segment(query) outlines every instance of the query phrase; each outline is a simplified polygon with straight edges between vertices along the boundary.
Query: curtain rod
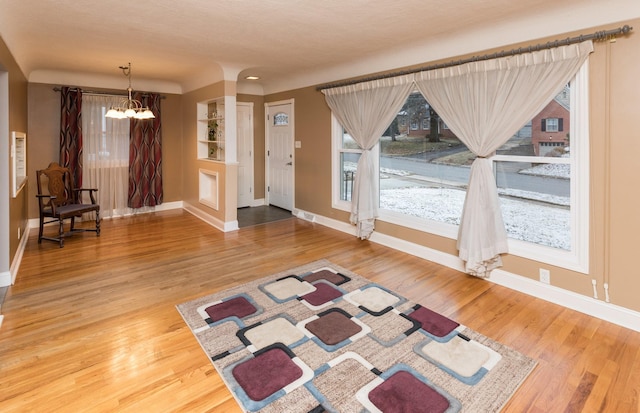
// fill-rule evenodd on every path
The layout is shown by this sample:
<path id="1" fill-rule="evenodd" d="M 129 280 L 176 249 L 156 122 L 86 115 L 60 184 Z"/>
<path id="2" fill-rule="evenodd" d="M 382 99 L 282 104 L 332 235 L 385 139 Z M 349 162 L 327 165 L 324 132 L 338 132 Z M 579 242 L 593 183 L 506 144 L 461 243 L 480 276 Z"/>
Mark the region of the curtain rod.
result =
<path id="1" fill-rule="evenodd" d="M 526 47 L 522 47 L 515 49 L 477 56 L 423 67 L 363 78 L 356 80 L 351 80 L 320 85 L 316 87 L 317 91 L 338 87 L 347 86 L 377 80 L 437 69 L 461 65 L 472 62 L 488 60 L 553 48 L 578 43 L 589 40 L 602 41 L 600 40 L 614 39 L 616 35 L 620 34 L 627 35 L 633 28 L 627 24 L 622 27 L 606 31 L 599 31 L 585 35 L 580 35 L 575 37 L 552 41 L 542 44 L 538 44 Z"/>
<path id="2" fill-rule="evenodd" d="M 70 87 L 72 88 L 68 88 L 72 91 L 80 91 L 85 94 L 96 95 L 100 95 L 120 97 L 128 97 L 128 95 L 126 94 L 120 94 L 112 92 L 99 91 L 87 90 L 75 87 Z M 54 87 L 53 90 L 59 93 L 62 89 L 59 87 Z M 142 93 L 143 96 L 147 96 L 150 94 L 148 93 Z M 165 99 L 166 97 L 167 96 L 161 95 L 161 99 Z"/>

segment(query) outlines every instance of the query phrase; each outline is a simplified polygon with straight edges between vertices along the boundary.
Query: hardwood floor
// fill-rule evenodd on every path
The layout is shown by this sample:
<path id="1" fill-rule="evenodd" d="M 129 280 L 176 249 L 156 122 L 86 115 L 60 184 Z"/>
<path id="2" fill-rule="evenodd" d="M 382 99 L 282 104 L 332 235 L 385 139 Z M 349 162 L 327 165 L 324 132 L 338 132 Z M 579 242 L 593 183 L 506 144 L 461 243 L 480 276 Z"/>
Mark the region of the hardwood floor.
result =
<path id="1" fill-rule="evenodd" d="M 454 270 L 296 218 L 223 233 L 181 210 L 177 210 L 104 221 L 100 238 L 89 232 L 69 238 L 61 250 L 55 242 L 38 245 L 33 230 L 24 254 L 16 284 L 8 290 L 3 309 L 5 317 L 0 332 L 0 412 L 241 412 L 174 306 L 179 303 L 321 258 L 331 260 L 538 360 L 538 365 L 504 409 L 508 412 L 640 412 L 640 333 L 459 273 Z"/>

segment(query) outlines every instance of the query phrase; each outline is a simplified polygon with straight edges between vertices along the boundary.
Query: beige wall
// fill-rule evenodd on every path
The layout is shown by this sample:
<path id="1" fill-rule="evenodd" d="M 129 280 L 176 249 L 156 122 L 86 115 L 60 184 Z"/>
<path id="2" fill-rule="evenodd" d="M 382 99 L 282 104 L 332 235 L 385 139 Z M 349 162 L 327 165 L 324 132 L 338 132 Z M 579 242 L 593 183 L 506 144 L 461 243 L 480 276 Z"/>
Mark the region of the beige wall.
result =
<path id="1" fill-rule="evenodd" d="M 53 90 L 56 85 L 36 83 L 30 83 L 28 89 L 29 114 L 28 135 L 27 139 L 29 148 L 27 164 L 29 176 L 34 176 L 28 181 L 29 218 L 35 218 L 39 217 L 38 206 L 35 200 L 36 190 L 35 171 L 47 167 L 50 162 L 59 162 L 60 110 L 60 93 Z M 163 190 L 163 201 L 167 203 L 182 200 L 182 118 L 181 113 L 182 99 L 181 95 L 165 94 L 161 104 L 163 157 L 162 162 Z M 123 93 L 119 90 L 113 93 Z"/>
<path id="2" fill-rule="evenodd" d="M 162 100 L 161 107 L 162 129 L 163 181 L 164 203 L 182 201 L 183 197 L 182 184 L 184 166 L 182 162 L 183 159 L 182 154 L 182 95 L 163 94 L 166 98 Z"/>
<path id="3" fill-rule="evenodd" d="M 590 273 L 586 275 L 514 256 L 505 256 L 503 269 L 530 279 L 538 280 L 539 267 L 550 268 L 552 275 L 552 285 L 584 295 L 592 296 L 592 278 L 598 282 L 600 299 L 604 298 L 603 283 L 608 281 L 611 303 L 640 312 L 640 301 L 637 297 L 640 285 L 635 262 L 636 238 L 640 231 L 640 215 L 636 212 L 640 197 L 635 190 L 637 185 L 637 173 L 634 169 L 640 150 L 637 128 L 637 120 L 640 113 L 640 77 L 637 69 L 640 65 L 640 34 L 632 32 L 629 36 L 614 43 L 595 43 L 595 50 L 590 59 L 591 184 L 590 205 Z M 265 96 L 265 102 L 271 102 L 293 98 L 295 102 L 295 136 L 303 145 L 296 151 L 295 192 L 295 206 L 303 210 L 348 222 L 348 213 L 331 208 L 331 147 L 330 112 L 321 93 L 314 86 Z M 453 240 L 378 221 L 376 231 L 450 254 L 458 254 Z M 640 20 L 625 23 L 640 28 Z M 596 27 L 593 31 L 615 28 L 618 26 Z M 545 42 L 556 39 L 539 39 Z M 424 66 L 436 62 L 425 62 Z"/>
<path id="4" fill-rule="evenodd" d="M 10 159 L 11 131 L 27 132 L 28 113 L 27 106 L 27 80 L 1 37 L 0 40 L 0 71 L 8 74 L 8 124 L 0 124 L 3 129 L 0 133 L 0 145 L 2 145 L 0 165 L 4 170 L 1 175 L 4 181 L 0 188 L 8 188 L 9 192 L 0 194 L 2 205 L 0 209 L 3 213 L 0 217 L 0 233 L 2 249 L 0 253 L 0 273 L 8 273 L 17 251 L 20 241 L 17 235 L 19 230 L 22 235 L 27 226 L 27 208 L 28 202 L 27 193 L 24 189 L 13 199 L 8 183 L 12 178 L 12 172 Z M 27 136 L 27 153 L 29 150 L 29 136 Z"/>
<path id="5" fill-rule="evenodd" d="M 188 93 L 183 95 L 182 117 L 183 121 L 183 138 L 182 161 L 184 166 L 183 171 L 183 201 L 187 204 L 203 211 L 221 222 L 226 222 L 227 218 L 226 211 L 227 166 L 221 162 L 197 159 L 197 103 L 205 102 L 224 97 L 226 93 L 232 93 L 227 90 L 236 86 L 223 81 Z M 218 173 L 217 179 L 220 197 L 217 210 L 199 202 L 199 169 Z M 225 128 L 230 126 L 225 124 Z"/>
<path id="6" fill-rule="evenodd" d="M 54 85 L 30 83 L 28 90 L 30 115 L 28 130 L 28 138 L 29 150 L 27 163 L 29 176 L 33 178 L 28 181 L 29 211 L 29 218 L 39 218 L 38 205 L 35 196 L 37 192 L 35 171 L 46 168 L 49 162 L 59 162 L 60 130 L 60 93 L 53 90 Z"/>
<path id="7" fill-rule="evenodd" d="M 638 186 L 638 155 L 640 151 L 638 124 L 640 113 L 640 32 L 632 32 L 628 39 L 622 39 L 614 43 L 598 43 L 592 65 L 591 83 L 602 85 L 599 94 L 592 96 L 592 159 L 593 167 L 591 177 L 604 180 L 595 189 L 595 201 L 602 213 L 591 218 L 596 227 L 602 226 L 603 237 L 593 240 L 598 247 L 592 255 L 592 261 L 601 265 L 604 273 L 610 273 L 609 285 L 613 303 L 640 311 L 640 279 L 635 261 L 637 250 L 637 240 L 640 233 L 640 218 L 638 211 L 640 196 L 636 190 Z M 640 20 L 628 22 L 633 27 L 640 28 Z M 604 104 L 610 99 L 609 108 Z"/>

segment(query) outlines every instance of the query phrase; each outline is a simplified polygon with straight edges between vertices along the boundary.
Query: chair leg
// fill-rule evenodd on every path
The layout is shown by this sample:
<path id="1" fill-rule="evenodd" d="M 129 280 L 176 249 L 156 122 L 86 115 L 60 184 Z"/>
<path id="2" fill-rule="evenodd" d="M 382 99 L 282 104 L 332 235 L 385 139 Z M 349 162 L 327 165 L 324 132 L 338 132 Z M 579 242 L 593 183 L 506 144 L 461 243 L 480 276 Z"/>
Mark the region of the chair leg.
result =
<path id="1" fill-rule="evenodd" d="M 44 219 L 41 215 L 39 222 L 39 228 L 38 243 L 41 244 L 42 240 L 43 233 Z"/>
<path id="2" fill-rule="evenodd" d="M 64 246 L 64 221 L 65 220 L 61 219 L 59 221 L 59 242 L 60 248 L 63 248 Z"/>
<path id="3" fill-rule="evenodd" d="M 99 211 L 100 210 L 96 211 L 96 236 L 99 236 L 100 234 L 100 218 Z"/>

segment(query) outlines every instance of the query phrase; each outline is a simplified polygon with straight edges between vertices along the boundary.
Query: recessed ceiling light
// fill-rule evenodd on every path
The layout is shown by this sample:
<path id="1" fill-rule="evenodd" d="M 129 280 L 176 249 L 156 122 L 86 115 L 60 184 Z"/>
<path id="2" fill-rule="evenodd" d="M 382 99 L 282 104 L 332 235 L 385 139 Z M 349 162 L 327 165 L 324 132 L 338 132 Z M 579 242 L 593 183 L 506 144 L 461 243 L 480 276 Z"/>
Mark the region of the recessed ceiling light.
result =
<path id="1" fill-rule="evenodd" d="M 253 76 L 249 75 L 251 76 L 246 76 L 245 79 L 248 80 L 258 80 L 261 78 L 258 76 Z"/>

